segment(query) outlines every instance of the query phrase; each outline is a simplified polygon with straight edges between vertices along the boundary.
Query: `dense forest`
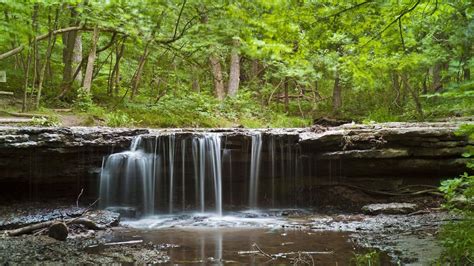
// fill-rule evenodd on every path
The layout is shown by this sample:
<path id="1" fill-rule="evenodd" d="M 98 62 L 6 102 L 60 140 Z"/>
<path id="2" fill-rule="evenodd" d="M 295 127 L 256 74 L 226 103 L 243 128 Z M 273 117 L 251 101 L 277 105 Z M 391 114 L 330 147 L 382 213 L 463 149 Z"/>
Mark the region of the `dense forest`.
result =
<path id="1" fill-rule="evenodd" d="M 26 1 L 2 0 L 1 5 L 0 71 L 6 71 L 7 81 L 0 84 L 0 90 L 15 93 L 15 104 L 3 104 L 2 108 L 10 112 L 37 112 L 50 114 L 49 118 L 54 125 L 54 109 L 71 109 L 85 125 L 102 124 L 113 126 L 155 126 L 168 127 L 191 126 L 214 127 L 218 126 L 279 127 L 305 126 L 321 116 L 363 122 L 384 121 L 434 120 L 449 116 L 473 115 L 474 84 L 471 79 L 474 63 L 472 59 L 474 32 L 474 7 L 471 1 L 463 0 L 320 1 L 286 0 L 224 1 L 192 0 L 118 1 L 58 0 Z"/>

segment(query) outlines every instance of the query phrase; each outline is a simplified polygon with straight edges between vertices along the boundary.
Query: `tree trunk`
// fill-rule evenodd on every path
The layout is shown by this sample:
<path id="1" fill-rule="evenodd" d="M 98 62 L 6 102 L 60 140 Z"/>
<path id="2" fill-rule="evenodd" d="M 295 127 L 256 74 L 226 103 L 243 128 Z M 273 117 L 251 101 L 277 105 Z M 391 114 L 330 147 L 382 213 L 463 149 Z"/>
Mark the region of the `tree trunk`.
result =
<path id="1" fill-rule="evenodd" d="M 33 84 L 33 88 L 36 87 L 37 83 L 39 79 L 40 67 L 40 56 L 38 47 L 38 43 L 35 39 L 34 44 L 34 69 Z M 39 9 L 39 5 L 40 4 L 36 3 L 34 4 L 33 19 L 32 17 L 33 31 L 35 35 L 36 36 L 39 32 L 38 17 Z M 32 90 L 31 97 L 33 96 L 33 92 Z"/>
<path id="2" fill-rule="evenodd" d="M 402 104 L 401 101 L 402 101 L 401 94 L 401 88 L 399 78 L 399 76 L 397 72 L 393 71 L 391 75 L 392 77 L 392 86 L 396 94 L 395 98 L 393 102 L 396 106 L 400 108 Z"/>
<path id="3" fill-rule="evenodd" d="M 197 68 L 194 65 L 192 68 L 192 74 L 193 72 L 192 79 L 192 87 L 193 91 L 198 92 L 199 94 L 200 90 L 199 77 Z"/>
<path id="4" fill-rule="evenodd" d="M 240 78 L 240 57 L 238 48 L 240 44 L 238 40 L 234 40 L 233 42 L 233 46 L 234 46 L 231 53 L 230 66 L 229 80 L 228 89 L 228 94 L 231 98 L 232 97 L 236 96 L 237 93 L 239 88 Z"/>
<path id="5" fill-rule="evenodd" d="M 288 86 L 288 82 L 287 78 L 285 78 L 283 83 L 284 91 L 284 100 L 285 112 L 288 113 L 289 111 L 289 97 Z"/>
<path id="6" fill-rule="evenodd" d="M 225 97 L 224 81 L 223 80 L 222 69 L 220 61 L 218 57 L 214 55 L 211 55 L 210 59 L 211 67 L 212 72 L 214 81 L 215 93 L 217 97 L 219 100 L 223 100 Z"/>
<path id="7" fill-rule="evenodd" d="M 144 52 L 140 58 L 138 66 L 136 71 L 132 79 L 132 89 L 130 97 L 131 100 L 133 100 L 135 96 L 136 96 L 138 92 L 138 88 L 140 83 L 143 70 L 144 67 L 149 54 L 149 46 L 151 42 L 151 40 L 150 39 L 145 46 Z"/>
<path id="8" fill-rule="evenodd" d="M 72 76 L 75 69 L 73 66 L 74 49 L 79 48 L 79 44 L 76 45 L 77 36 L 79 31 L 71 31 L 63 34 L 62 37 L 64 46 L 63 51 L 63 61 L 64 65 L 63 74 L 62 84 L 61 85 L 62 91 L 68 91 L 72 83 L 71 82 Z M 75 8 L 71 7 L 70 21 L 69 24 L 70 26 L 74 26 L 78 25 L 78 14 Z M 78 75 L 75 77 L 80 77 L 77 79 L 81 80 L 82 75 Z M 81 43 L 81 49 L 82 47 L 82 41 Z M 76 55 L 79 53 L 77 51 Z"/>
<path id="9" fill-rule="evenodd" d="M 119 47 L 118 43 L 116 49 L 115 62 L 109 82 L 109 89 L 108 91 L 109 95 L 114 95 L 114 89 L 117 95 L 118 93 L 119 73 L 120 65 L 120 61 L 124 53 L 125 39 L 123 39 L 122 43 Z"/>
<path id="10" fill-rule="evenodd" d="M 28 88 L 29 72 L 31 61 L 31 45 L 28 47 L 25 73 L 24 84 L 24 88 L 22 106 L 22 112 L 26 112 L 28 108 Z"/>
<path id="11" fill-rule="evenodd" d="M 417 113 L 418 113 L 422 120 L 424 115 L 420 99 L 419 98 L 419 94 L 418 89 L 414 88 L 413 89 L 409 83 L 408 78 L 406 74 L 402 74 L 402 81 L 404 85 L 411 95 L 415 103 Z"/>
<path id="12" fill-rule="evenodd" d="M 257 59 L 253 59 L 251 63 L 251 79 L 253 82 L 257 82 L 259 81 L 260 67 L 259 61 Z"/>
<path id="13" fill-rule="evenodd" d="M 442 84 L 442 80 L 441 76 L 442 64 L 440 63 L 436 63 L 438 64 L 435 64 L 432 71 L 433 73 L 433 77 L 432 90 L 433 92 L 437 92 L 441 90 L 443 86 Z"/>
<path id="14" fill-rule="evenodd" d="M 33 44 L 33 52 L 32 56 L 33 64 L 33 75 L 31 92 L 30 97 L 30 103 L 31 101 L 34 93 L 34 89 L 37 83 L 38 69 L 39 61 L 38 46 L 37 41 L 38 40 L 34 39 Z M 32 21 L 32 25 L 34 34 L 37 35 L 38 31 L 38 14 L 39 8 L 38 3 L 35 3 L 33 8 Z"/>
<path id="15" fill-rule="evenodd" d="M 85 73 L 83 85 L 83 89 L 87 92 L 90 93 L 92 82 L 93 75 L 94 65 L 96 59 L 96 55 L 97 43 L 99 36 L 99 31 L 97 26 L 95 26 L 92 37 L 91 44 L 91 48 L 89 54 L 86 68 Z"/>
<path id="16" fill-rule="evenodd" d="M 52 34 L 50 34 L 48 38 L 48 42 L 47 51 L 45 57 L 45 61 L 40 71 L 39 76 L 39 81 L 37 94 L 35 108 L 38 109 L 40 104 L 42 90 L 44 79 L 46 74 L 47 66 L 49 65 L 50 57 L 51 59 L 52 50 L 55 40 L 56 36 Z M 51 25 L 51 19 L 49 15 L 50 27 L 50 31 L 53 30 L 57 28 L 59 13 L 59 9 L 57 9 L 54 24 L 55 25 Z"/>
<path id="17" fill-rule="evenodd" d="M 337 114 L 342 106 L 342 88 L 340 84 L 339 70 L 338 72 L 337 68 L 335 74 L 335 79 L 334 83 L 333 92 L 332 102 L 333 108 L 333 113 Z"/>
<path id="18" fill-rule="evenodd" d="M 80 31 L 77 31 L 74 42 L 74 47 L 72 53 L 72 62 L 71 60 L 72 70 L 78 69 L 77 68 L 81 64 L 82 58 L 82 35 Z M 82 84 L 82 74 L 80 69 L 79 68 L 79 72 L 76 76 L 74 81 L 78 84 Z"/>

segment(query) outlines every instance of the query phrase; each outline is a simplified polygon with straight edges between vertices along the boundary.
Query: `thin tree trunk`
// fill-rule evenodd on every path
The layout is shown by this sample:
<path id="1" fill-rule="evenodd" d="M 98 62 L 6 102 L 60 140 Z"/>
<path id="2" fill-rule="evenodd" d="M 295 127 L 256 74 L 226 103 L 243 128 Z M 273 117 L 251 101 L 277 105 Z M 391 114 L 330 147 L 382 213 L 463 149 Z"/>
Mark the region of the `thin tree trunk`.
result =
<path id="1" fill-rule="evenodd" d="M 34 68 L 33 87 L 35 87 L 36 86 L 39 79 L 40 69 L 40 55 L 38 49 L 38 43 L 36 40 L 34 43 Z M 39 32 L 38 18 L 39 10 L 39 4 L 35 2 L 34 6 L 34 10 L 32 22 L 33 24 L 34 31 L 35 37 Z M 33 90 L 31 95 L 32 97 L 33 95 Z"/>
<path id="2" fill-rule="evenodd" d="M 118 42 L 116 48 L 116 50 L 115 61 L 109 82 L 109 86 L 108 91 L 109 95 L 113 95 L 114 94 L 114 90 L 118 84 L 119 69 L 120 65 L 120 61 L 123 55 L 125 43 L 125 38 L 120 46 Z"/>
<path id="3" fill-rule="evenodd" d="M 427 71 L 424 76 L 423 78 L 422 87 L 422 94 L 427 94 L 428 92 L 428 87 L 427 83 L 428 81 L 429 71 Z"/>
<path id="4" fill-rule="evenodd" d="M 257 82 L 259 81 L 260 65 L 258 60 L 257 59 L 253 59 L 251 63 L 251 80 L 255 82 Z"/>
<path id="5" fill-rule="evenodd" d="M 220 61 L 218 57 L 214 55 L 211 55 L 210 58 L 211 68 L 213 76 L 214 82 L 215 93 L 216 95 L 219 100 L 223 100 L 225 97 L 224 81 L 223 80 L 222 69 Z"/>
<path id="6" fill-rule="evenodd" d="M 342 88 L 340 82 L 339 72 L 336 68 L 335 77 L 333 91 L 332 103 L 333 107 L 333 113 L 337 114 L 342 106 Z"/>
<path id="7" fill-rule="evenodd" d="M 284 91 L 284 100 L 285 112 L 288 113 L 289 111 L 289 90 L 288 92 L 289 83 L 287 78 L 285 78 L 283 83 Z"/>
<path id="8" fill-rule="evenodd" d="M 76 47 L 76 43 L 78 31 L 71 31 L 65 33 L 62 35 L 64 47 L 63 50 L 63 63 L 64 63 L 62 84 L 61 85 L 62 91 L 68 91 L 72 84 L 71 79 L 72 81 L 73 70 L 74 72 L 73 63 L 74 51 L 75 47 L 79 48 L 79 43 Z M 71 6 L 70 19 L 69 25 L 74 26 L 78 25 L 78 14 L 75 8 Z M 80 80 L 82 75 L 77 74 L 79 75 L 75 76 Z"/>
<path id="9" fill-rule="evenodd" d="M 392 86 L 395 91 L 396 95 L 394 100 L 393 102 L 396 106 L 400 108 L 401 106 L 401 88 L 399 78 L 399 76 L 395 71 L 391 73 L 392 79 Z"/>
<path id="10" fill-rule="evenodd" d="M 149 54 L 149 46 L 151 42 L 151 41 L 152 40 L 148 41 L 146 45 L 143 53 L 139 61 L 139 63 L 136 71 L 135 74 L 132 79 L 132 89 L 130 97 L 131 100 L 135 99 L 134 98 L 138 93 L 138 88 L 140 83 L 143 70 L 144 67 Z"/>
<path id="11" fill-rule="evenodd" d="M 233 43 L 233 48 L 231 53 L 230 66 L 229 80 L 228 89 L 228 94 L 231 98 L 232 97 L 236 96 L 237 93 L 239 88 L 240 78 L 240 63 L 239 46 L 240 44 L 238 40 L 234 40 Z"/>
<path id="12" fill-rule="evenodd" d="M 25 76 L 24 81 L 25 79 L 24 88 L 23 98 L 22 107 L 22 112 L 26 112 L 28 108 L 28 88 L 29 72 L 31 61 L 31 45 L 28 47 L 25 74 Z"/>
<path id="13" fill-rule="evenodd" d="M 43 65 L 39 75 L 39 81 L 37 94 L 35 108 L 38 109 L 40 104 L 42 90 L 45 74 L 46 76 L 46 70 L 50 60 L 52 51 L 52 48 L 54 44 L 56 36 L 52 36 L 54 35 L 52 33 L 48 38 L 48 42 L 47 51 L 45 57 L 45 62 Z M 59 9 L 57 9 L 55 18 L 54 25 L 51 25 L 51 18 L 49 15 L 48 19 L 50 22 L 50 32 L 52 27 L 54 31 L 57 27 L 59 14 Z"/>
<path id="14" fill-rule="evenodd" d="M 406 74 L 402 74 L 402 81 L 404 85 L 409 92 L 411 94 L 414 101 L 415 102 L 416 110 L 420 117 L 421 118 L 423 119 L 424 115 L 420 99 L 419 98 L 419 93 L 417 89 L 412 87 L 411 86 L 409 83 L 408 78 Z"/>
<path id="15" fill-rule="evenodd" d="M 193 91 L 200 93 L 200 87 L 197 68 L 194 65 L 192 68 L 192 74 L 193 72 L 192 79 L 192 87 Z"/>
<path id="16" fill-rule="evenodd" d="M 442 80 L 441 76 L 442 64 L 440 63 L 436 63 L 438 64 L 435 64 L 432 71 L 433 73 L 433 77 L 432 90 L 433 92 L 437 92 L 441 90 L 443 86 L 442 84 Z"/>
<path id="17" fill-rule="evenodd" d="M 81 63 L 82 59 L 82 33 L 79 31 L 77 31 L 76 34 L 74 41 L 74 47 L 72 52 L 72 56 L 71 63 L 72 69 L 76 69 Z M 80 69 L 78 73 L 75 78 L 75 82 L 80 85 L 82 82 L 82 74 Z"/>
<path id="18" fill-rule="evenodd" d="M 83 84 L 83 89 L 90 94 L 92 82 L 93 76 L 94 64 L 96 59 L 96 55 L 97 43 L 99 36 L 99 31 L 97 26 L 95 26 L 92 37 L 91 44 L 91 48 L 89 53 Z"/>
<path id="19" fill-rule="evenodd" d="M 32 57 L 33 63 L 33 76 L 31 92 L 30 96 L 30 100 L 32 100 L 34 94 L 34 90 L 37 83 L 38 69 L 39 62 L 38 47 L 36 39 L 35 39 L 33 43 L 33 59 Z M 35 35 L 38 33 L 38 21 L 37 23 L 38 18 L 38 14 L 39 8 L 38 3 L 35 3 L 33 9 L 34 7 L 32 18 L 32 23 L 33 31 Z"/>

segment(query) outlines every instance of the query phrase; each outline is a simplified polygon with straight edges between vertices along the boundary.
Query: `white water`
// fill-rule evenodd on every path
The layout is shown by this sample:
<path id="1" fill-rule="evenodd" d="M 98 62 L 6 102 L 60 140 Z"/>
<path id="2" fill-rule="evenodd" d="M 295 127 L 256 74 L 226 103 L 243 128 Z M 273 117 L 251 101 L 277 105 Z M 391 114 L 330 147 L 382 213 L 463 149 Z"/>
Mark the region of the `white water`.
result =
<path id="1" fill-rule="evenodd" d="M 124 205 L 132 205 L 141 204 L 143 207 L 143 212 L 149 214 L 153 214 L 155 198 L 154 173 L 153 169 L 155 156 L 146 153 L 139 148 L 142 139 L 138 137 L 133 141 L 129 151 L 113 154 L 106 159 L 101 172 L 100 197 L 102 206 L 109 206 L 115 202 L 118 198 Z"/>
<path id="2" fill-rule="evenodd" d="M 257 207 L 258 199 L 259 173 L 260 174 L 261 151 L 262 145 L 262 138 L 261 133 L 256 133 L 252 135 L 251 154 L 251 160 L 250 175 L 249 198 L 249 205 L 252 209 Z"/>
<path id="3" fill-rule="evenodd" d="M 294 191 L 299 185 L 303 167 L 298 145 L 290 139 L 276 136 L 265 136 L 265 144 L 262 134 L 257 131 L 250 136 L 251 143 L 244 142 L 245 146 L 234 139 L 223 139 L 221 133 L 179 134 L 175 133 L 154 136 L 138 136 L 132 142 L 129 151 L 112 154 L 103 161 L 100 184 L 101 207 L 117 206 L 136 207 L 140 214 L 147 215 L 179 214 L 194 211 L 202 213 L 213 213 L 218 216 L 223 216 L 223 203 L 236 209 L 257 209 L 264 206 L 281 207 L 296 206 L 299 194 Z"/>
<path id="4" fill-rule="evenodd" d="M 100 187 L 101 207 L 114 206 L 130 206 L 137 207 L 146 215 L 151 215 L 155 213 L 156 203 L 167 204 L 168 214 L 175 213 L 175 208 L 181 206 L 181 211 L 186 211 L 186 163 L 186 157 L 192 157 L 194 166 L 194 179 L 196 183 L 196 194 L 199 199 L 200 209 L 203 214 L 206 210 L 206 186 L 212 187 L 214 198 L 215 213 L 222 216 L 222 162 L 221 135 L 216 133 L 205 134 L 192 136 L 188 139 L 177 140 L 174 134 L 155 137 L 151 150 L 147 150 L 146 140 L 139 136 L 133 140 L 129 151 L 113 154 L 104 160 L 101 173 Z M 186 154 L 186 141 L 191 142 L 191 154 Z M 175 165 L 175 159 L 181 157 L 182 165 Z M 176 171 L 181 171 L 181 181 L 177 176 Z"/>

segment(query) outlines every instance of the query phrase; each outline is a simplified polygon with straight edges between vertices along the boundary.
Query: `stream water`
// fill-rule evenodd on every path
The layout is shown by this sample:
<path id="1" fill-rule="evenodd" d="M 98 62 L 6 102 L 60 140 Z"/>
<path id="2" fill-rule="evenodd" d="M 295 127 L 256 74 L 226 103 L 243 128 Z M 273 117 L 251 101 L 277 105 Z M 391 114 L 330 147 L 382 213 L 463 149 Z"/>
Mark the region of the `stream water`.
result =
<path id="1" fill-rule="evenodd" d="M 268 229 L 254 228 L 226 228 L 176 229 L 171 228 L 156 230 L 140 230 L 132 229 L 119 232 L 108 239 L 110 241 L 128 241 L 140 239 L 147 243 L 158 245 L 167 244 L 168 255 L 171 263 L 242 263 L 257 264 L 270 261 L 274 263 L 289 263 L 288 258 L 297 257 L 298 252 L 309 252 L 316 265 L 327 264 L 338 265 L 345 265 L 350 264 L 357 249 L 356 245 L 350 241 L 347 233 L 333 232 L 309 232 L 297 230 Z M 255 244 L 265 253 L 282 257 L 273 259 L 262 255 L 257 255 L 258 251 Z"/>

